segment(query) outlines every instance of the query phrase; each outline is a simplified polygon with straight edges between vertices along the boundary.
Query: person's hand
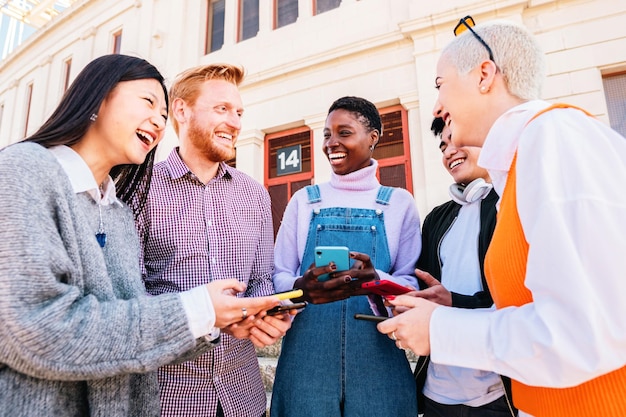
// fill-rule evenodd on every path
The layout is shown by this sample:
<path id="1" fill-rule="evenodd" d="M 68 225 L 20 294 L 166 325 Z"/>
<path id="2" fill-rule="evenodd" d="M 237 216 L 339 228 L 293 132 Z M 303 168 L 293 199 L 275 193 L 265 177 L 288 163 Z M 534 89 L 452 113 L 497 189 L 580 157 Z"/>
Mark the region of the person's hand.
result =
<path id="1" fill-rule="evenodd" d="M 270 345 L 274 343 L 285 334 L 287 330 L 291 327 L 292 317 L 299 313 L 296 308 L 291 310 L 287 310 L 280 314 L 273 316 L 265 315 L 261 318 L 252 316 L 247 318 L 237 323 L 232 324 L 222 329 L 223 332 L 240 339 L 250 339 L 256 347 L 262 347 Z"/>
<path id="2" fill-rule="evenodd" d="M 350 285 L 353 289 L 352 295 L 368 295 L 370 292 L 361 288 L 361 285 L 365 282 L 373 281 L 379 279 L 379 276 L 368 254 L 357 252 L 350 252 L 350 257 L 356 261 L 354 263 L 348 272 L 349 276 L 352 278 Z"/>
<path id="3" fill-rule="evenodd" d="M 452 295 L 440 282 L 429 273 L 415 268 L 415 275 L 426 284 L 428 288 L 424 289 L 425 290 L 411 292 L 409 295 L 426 299 L 441 305 L 452 306 Z"/>
<path id="4" fill-rule="evenodd" d="M 236 338 L 241 339 L 249 339 L 250 335 L 250 330 L 254 325 L 255 322 L 258 318 L 253 315 L 248 317 L 244 320 L 234 323 L 220 329 L 224 333 L 228 334 Z"/>
<path id="5" fill-rule="evenodd" d="M 430 354 L 430 320 L 433 312 L 439 305 L 419 297 L 413 297 L 406 295 L 401 295 L 387 301 L 397 308 L 402 307 L 409 308 L 406 311 L 382 322 L 377 325 L 377 329 L 382 333 L 387 335 L 396 342 L 396 346 L 401 349 L 409 349 L 417 355 L 424 356 Z"/>
<path id="6" fill-rule="evenodd" d="M 215 327 L 224 328 L 234 323 L 244 321 L 244 326 L 246 320 L 253 320 L 255 316 L 277 305 L 280 304 L 280 300 L 274 296 L 237 298 L 235 294 L 245 291 L 246 285 L 235 279 L 228 279 L 226 280 L 217 280 L 205 285 L 208 291 L 215 311 L 216 318 Z"/>
<path id="7" fill-rule="evenodd" d="M 286 314 L 280 314 L 273 316 L 265 316 L 261 319 L 257 319 L 254 324 L 255 326 L 250 329 L 250 339 L 256 347 L 263 347 L 271 345 L 278 341 L 283 336 L 284 336 L 291 326 L 292 320 L 291 313 L 296 314 L 298 310 L 290 310 L 290 313 Z"/>
<path id="8" fill-rule="evenodd" d="M 293 302 L 306 301 L 315 304 L 322 304 L 345 299 L 354 294 L 353 289 L 349 284 L 352 280 L 351 276 L 347 274 L 347 271 L 336 271 L 336 266 L 333 262 L 328 265 L 317 267 L 313 264 L 306 270 L 302 277 L 298 278 L 295 282 L 293 288 L 303 289 L 304 294 L 301 298 L 292 299 Z M 317 277 L 326 273 L 330 273 L 328 281 L 318 281 Z"/>
<path id="9" fill-rule="evenodd" d="M 350 252 L 350 257 L 355 261 L 349 270 L 345 271 L 336 271 L 336 266 L 333 262 L 326 266 L 316 267 L 313 263 L 303 275 L 295 281 L 293 288 L 298 288 L 303 290 L 304 296 L 300 298 L 291 300 L 295 302 L 303 300 L 316 304 L 322 304 L 349 298 L 350 296 L 367 294 L 369 293 L 361 288 L 361 283 L 378 279 L 378 275 L 368 255 L 357 252 Z M 329 273 L 329 279 L 325 281 L 318 281 L 318 277 L 325 273 Z"/>

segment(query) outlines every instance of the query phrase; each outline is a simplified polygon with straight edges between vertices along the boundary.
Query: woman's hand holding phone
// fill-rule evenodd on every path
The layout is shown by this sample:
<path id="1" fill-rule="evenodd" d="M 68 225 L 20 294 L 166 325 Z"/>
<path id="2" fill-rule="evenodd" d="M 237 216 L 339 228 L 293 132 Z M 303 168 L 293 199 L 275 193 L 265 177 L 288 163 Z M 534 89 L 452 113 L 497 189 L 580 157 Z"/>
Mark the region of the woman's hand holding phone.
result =
<path id="1" fill-rule="evenodd" d="M 304 297 L 291 299 L 295 302 L 304 301 L 316 304 L 321 304 L 348 298 L 351 294 L 345 284 L 350 281 L 349 277 L 344 276 L 342 270 L 349 268 L 349 251 L 347 247 L 318 246 L 314 250 L 314 262 L 305 272 L 302 277 L 298 278 L 294 284 L 294 288 L 302 289 L 304 293 Z"/>
<path id="2" fill-rule="evenodd" d="M 249 338 L 255 346 L 259 348 L 271 345 L 277 342 L 281 337 L 285 335 L 287 331 L 291 326 L 292 320 L 289 314 L 272 316 L 266 315 L 262 319 L 258 319 L 254 322 L 254 326 L 250 330 L 250 336 Z"/>
<path id="3" fill-rule="evenodd" d="M 336 271 L 345 271 L 350 269 L 350 256 L 348 247 L 342 246 L 318 246 L 314 249 L 315 259 L 315 267 L 323 267 L 332 264 L 334 264 Z M 324 273 L 317 276 L 317 281 L 327 281 L 330 277 L 329 273 Z"/>
<path id="4" fill-rule="evenodd" d="M 314 263 L 305 272 L 302 277 L 298 278 L 294 284 L 294 288 L 301 288 L 304 292 L 304 296 L 300 299 L 295 299 L 292 301 L 299 301 L 304 300 L 314 304 L 321 304 L 349 298 L 350 296 L 366 294 L 368 293 L 361 288 L 361 282 L 377 279 L 378 276 L 368 255 L 357 252 L 349 252 L 349 256 L 353 261 L 352 266 L 346 270 L 340 270 L 333 260 L 327 265 L 318 266 Z M 319 281 L 319 275 L 328 274 L 329 278 L 325 281 Z"/>
<path id="5" fill-rule="evenodd" d="M 245 306 L 245 315 L 242 315 L 242 320 L 229 325 L 221 330 L 239 339 L 250 339 L 256 347 L 263 347 L 275 343 L 278 339 L 284 335 L 291 325 L 291 316 L 296 314 L 298 309 L 305 307 L 306 303 L 292 303 L 276 305 L 271 308 L 255 313 L 255 315 L 248 315 L 248 308 Z M 250 297 L 238 299 L 244 301 L 248 300 L 255 301 L 269 298 L 275 300 L 287 300 L 303 296 L 302 290 L 296 289 L 263 297 Z"/>
<path id="6" fill-rule="evenodd" d="M 267 315 L 267 314 L 262 317 L 260 315 L 256 317 L 249 317 L 244 320 L 226 327 L 222 331 L 235 337 L 241 339 L 250 339 L 254 345 L 259 348 L 271 345 L 278 341 L 281 337 L 285 335 L 287 331 L 290 327 L 292 322 L 290 314 Z"/>
<path id="7" fill-rule="evenodd" d="M 292 301 L 305 301 L 315 304 L 322 304 L 340 300 L 346 299 L 352 295 L 351 287 L 347 284 L 352 280 L 344 275 L 337 277 L 332 277 L 325 281 L 318 281 L 316 277 L 323 273 L 333 272 L 334 265 L 317 268 L 313 263 L 305 272 L 303 276 L 297 279 L 294 284 L 295 288 L 303 289 L 304 297 Z"/>
<path id="8" fill-rule="evenodd" d="M 215 313 L 215 327 L 224 328 L 235 323 L 244 322 L 252 317 L 273 307 L 281 302 L 275 297 L 271 296 L 259 297 L 248 297 L 238 298 L 235 294 L 245 291 L 246 285 L 235 279 L 229 279 L 225 280 L 216 280 L 206 285 Z"/>
<path id="9" fill-rule="evenodd" d="M 349 272 L 352 279 L 350 284 L 352 287 L 352 295 L 366 295 L 370 293 L 362 288 L 363 283 L 378 280 L 379 276 L 368 254 L 356 252 L 352 252 L 351 257 L 355 260 Z"/>

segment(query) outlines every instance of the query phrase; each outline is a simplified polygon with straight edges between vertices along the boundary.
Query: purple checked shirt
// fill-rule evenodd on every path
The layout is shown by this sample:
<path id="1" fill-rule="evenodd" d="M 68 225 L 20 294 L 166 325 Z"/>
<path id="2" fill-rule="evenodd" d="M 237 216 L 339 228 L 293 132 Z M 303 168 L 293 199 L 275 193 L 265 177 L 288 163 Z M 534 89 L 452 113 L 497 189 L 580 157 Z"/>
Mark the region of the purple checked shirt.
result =
<path id="1" fill-rule="evenodd" d="M 205 185 L 191 172 L 181 159 L 176 147 L 166 160 L 155 165 L 148 200 L 142 215 L 136 223 L 143 248 L 141 264 L 145 285 L 150 294 L 185 291 L 214 280 L 234 278 L 247 284 L 246 297 L 274 294 L 272 276 L 273 268 L 273 232 L 270 197 L 264 187 L 247 175 L 222 163 L 215 177 Z M 216 348 L 191 361 L 159 369 L 162 415 L 215 416 L 218 400 L 227 416 L 258 417 L 265 413 L 266 397 L 253 344 L 248 340 L 238 340 L 222 332 L 221 342 Z"/>

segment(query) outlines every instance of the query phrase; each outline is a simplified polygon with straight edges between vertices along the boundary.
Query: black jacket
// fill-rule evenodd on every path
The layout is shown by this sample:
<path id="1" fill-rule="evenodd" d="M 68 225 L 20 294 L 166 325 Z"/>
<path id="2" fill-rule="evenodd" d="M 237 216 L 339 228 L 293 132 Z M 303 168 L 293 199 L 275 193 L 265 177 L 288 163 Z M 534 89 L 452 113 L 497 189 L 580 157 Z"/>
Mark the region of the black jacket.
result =
<path id="1" fill-rule="evenodd" d="M 441 282 L 441 264 L 439 256 L 439 248 L 443 238 L 458 216 L 461 205 L 453 201 L 448 202 L 434 208 L 426 217 L 422 229 L 422 251 L 417 262 L 416 267 L 429 273 Z M 471 295 L 464 295 L 452 292 L 452 303 L 454 307 L 474 309 L 491 307 L 493 300 L 488 288 L 484 272 L 484 259 L 495 228 L 496 220 L 496 204 L 498 200 L 498 194 L 493 189 L 481 203 L 480 212 L 480 227 L 478 245 L 478 254 L 480 262 L 482 286 L 484 290 Z M 423 410 L 424 404 L 423 388 L 425 383 L 429 361 L 429 356 L 423 356 L 418 358 L 414 374 L 417 385 L 418 409 Z M 511 398 L 510 382 L 509 378 L 503 378 L 508 400 L 512 404 Z M 420 281 L 421 288 L 425 289 L 425 284 Z M 514 410 L 516 415 L 518 410 Z"/>
<path id="2" fill-rule="evenodd" d="M 441 241 L 456 219 L 458 215 L 461 205 L 451 200 L 434 208 L 426 217 L 422 229 L 422 251 L 417 262 L 416 267 L 429 273 L 441 282 L 441 265 L 439 255 L 439 249 Z M 478 252 L 481 275 L 482 285 L 485 290 L 478 292 L 473 295 L 465 295 L 452 293 L 452 302 L 454 307 L 467 308 L 488 308 L 494 303 L 489 292 L 484 272 L 484 259 L 495 228 L 496 220 L 496 204 L 499 196 L 493 189 L 481 203 L 480 212 L 480 228 L 478 246 Z M 425 284 L 419 280 L 421 289 L 425 289 Z"/>

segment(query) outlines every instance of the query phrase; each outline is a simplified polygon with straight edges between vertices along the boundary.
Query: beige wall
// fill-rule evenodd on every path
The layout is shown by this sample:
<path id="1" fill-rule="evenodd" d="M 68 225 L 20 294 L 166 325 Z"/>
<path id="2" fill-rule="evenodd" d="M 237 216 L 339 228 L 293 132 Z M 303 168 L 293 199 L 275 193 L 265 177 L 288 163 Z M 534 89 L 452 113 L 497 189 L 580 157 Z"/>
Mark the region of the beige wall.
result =
<path id="1" fill-rule="evenodd" d="M 602 74 L 626 69 L 626 3 L 622 0 L 496 0 L 487 1 L 453 0 L 436 2 L 412 0 L 343 0 L 340 8 L 312 17 L 312 0 L 300 0 L 298 22 L 276 30 L 272 29 L 272 0 L 261 0 L 260 29 L 257 37 L 236 43 L 236 1 L 227 0 L 224 48 L 212 54 L 204 55 L 206 0 L 78 0 L 64 13 L 39 31 L 0 64 L 0 104 L 5 106 L 0 128 L 0 147 L 19 140 L 23 134 L 26 87 L 31 81 L 35 85 L 29 125 L 31 134 L 52 111 L 60 99 L 64 59 L 72 57 L 72 79 L 90 59 L 111 52 L 112 32 L 123 29 L 122 52 L 143 57 L 157 66 L 169 80 L 186 67 L 217 61 L 227 61 L 245 65 L 248 76 L 241 90 L 246 108 L 243 131 L 238 144 L 238 167 L 263 183 L 264 134 L 306 124 L 313 130 L 315 143 L 315 180 L 319 182 L 328 179 L 330 170 L 320 148 L 325 112 L 333 100 L 343 95 L 360 95 L 382 107 L 400 103 L 408 111 L 414 195 L 422 217 L 433 207 L 447 199 L 446 192 L 450 179 L 441 166 L 439 151 L 429 130 L 432 107 L 435 101 L 434 73 L 439 51 L 452 37 L 452 29 L 460 17 L 470 14 L 479 22 L 495 18 L 506 18 L 521 22 L 536 34 L 547 55 L 549 76 L 544 88 L 544 98 L 551 101 L 567 101 L 584 107 L 608 123 L 602 80 Z M 177 141 L 170 127 L 158 156 L 162 159 Z"/>

